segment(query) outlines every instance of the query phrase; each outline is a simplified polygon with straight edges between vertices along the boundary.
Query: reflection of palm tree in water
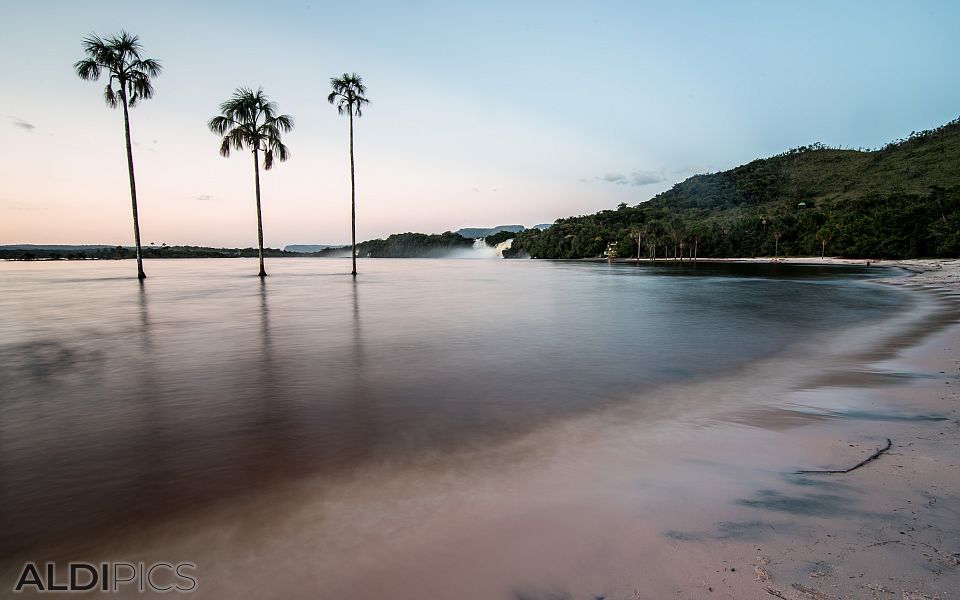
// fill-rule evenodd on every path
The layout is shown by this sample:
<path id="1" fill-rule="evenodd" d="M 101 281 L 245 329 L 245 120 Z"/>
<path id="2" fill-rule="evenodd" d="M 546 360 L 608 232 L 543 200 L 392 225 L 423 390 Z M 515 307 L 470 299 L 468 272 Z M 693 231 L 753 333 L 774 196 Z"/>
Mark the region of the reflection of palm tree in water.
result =
<path id="1" fill-rule="evenodd" d="M 162 377 L 157 377 L 154 332 L 150 317 L 150 304 L 145 279 L 140 279 L 139 284 L 139 364 L 137 368 L 140 384 L 134 395 L 136 402 L 130 402 L 131 408 L 139 413 L 137 419 L 141 426 L 141 434 L 137 436 L 138 442 L 126 460 L 134 460 L 128 467 L 134 473 L 135 485 L 124 486 L 127 492 L 135 496 L 138 501 L 132 504 L 136 512 L 143 511 L 150 512 L 152 502 L 163 502 L 166 496 L 179 487 L 174 474 L 179 471 L 176 459 L 171 461 L 171 448 L 177 442 L 166 437 L 165 432 L 170 430 L 166 422 L 164 400 L 161 388 Z"/>
<path id="2" fill-rule="evenodd" d="M 347 397 L 342 399 L 349 408 L 348 413 L 353 412 L 351 432 L 352 439 L 346 441 L 353 450 L 353 455 L 344 458 L 355 460 L 370 456 L 375 443 L 380 441 L 378 433 L 377 421 L 373 404 L 374 399 L 367 378 L 359 293 L 359 281 L 351 280 L 352 315 L 352 343 L 350 367 L 352 371 L 349 378 L 350 384 L 344 390 Z"/>
<path id="3" fill-rule="evenodd" d="M 290 466 L 287 460 L 296 454 L 297 441 L 300 437 L 294 423 L 289 414 L 293 408 L 282 384 L 282 378 L 277 372 L 279 366 L 275 358 L 270 317 L 269 298 L 266 279 L 261 278 L 259 293 L 259 335 L 260 341 L 257 378 L 255 396 L 251 400 L 258 403 L 252 414 L 254 418 L 252 448 L 255 453 L 251 458 L 255 469 L 253 476 L 267 476 L 279 466 Z"/>

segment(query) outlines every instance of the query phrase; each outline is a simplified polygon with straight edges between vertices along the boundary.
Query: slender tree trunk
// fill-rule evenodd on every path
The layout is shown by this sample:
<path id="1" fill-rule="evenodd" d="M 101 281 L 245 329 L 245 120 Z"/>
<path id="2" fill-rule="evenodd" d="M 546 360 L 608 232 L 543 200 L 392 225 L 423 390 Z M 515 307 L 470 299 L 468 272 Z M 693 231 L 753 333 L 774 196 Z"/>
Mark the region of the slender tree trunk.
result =
<path id="1" fill-rule="evenodd" d="M 822 245 L 821 258 L 823 261 L 825 254 L 825 240 L 822 240 Z"/>
<path id="2" fill-rule="evenodd" d="M 142 264 L 142 252 L 139 226 L 137 198 L 135 180 L 129 119 L 128 106 L 124 83 L 122 81 L 119 89 L 124 111 L 125 137 L 130 186 L 132 207 L 138 276 L 141 280 L 146 278 Z"/>
<path id="3" fill-rule="evenodd" d="M 697 261 L 698 257 L 698 239 L 695 240 L 694 253 L 694 261 Z"/>
<path id="4" fill-rule="evenodd" d="M 352 258 L 352 276 L 356 277 L 357 273 L 356 262 L 356 256 L 357 252 L 356 245 L 356 219 L 355 196 L 355 169 L 353 139 L 353 122 L 352 107 L 348 107 L 350 137 L 349 135 L 350 153 L 351 194 L 351 229 L 352 251 L 351 260 Z"/>
<path id="5" fill-rule="evenodd" d="M 258 229 L 258 245 L 259 267 L 259 277 L 264 277 L 267 275 L 265 271 L 264 264 L 263 235 L 260 185 L 258 147 L 256 145 L 253 151 L 255 170 L 255 184 L 256 202 Z"/>

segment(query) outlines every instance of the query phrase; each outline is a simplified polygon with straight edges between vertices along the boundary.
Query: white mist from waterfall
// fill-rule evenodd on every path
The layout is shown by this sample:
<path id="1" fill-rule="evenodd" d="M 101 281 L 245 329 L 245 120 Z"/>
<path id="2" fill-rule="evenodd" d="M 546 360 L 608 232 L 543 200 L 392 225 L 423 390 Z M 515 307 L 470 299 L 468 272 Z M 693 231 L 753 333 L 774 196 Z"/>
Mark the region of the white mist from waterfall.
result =
<path id="1" fill-rule="evenodd" d="M 490 259 L 502 258 L 502 250 L 508 247 L 512 240 L 508 240 L 494 247 L 489 246 L 486 242 L 484 238 L 476 238 L 471 249 L 456 250 L 449 255 L 450 258 Z"/>

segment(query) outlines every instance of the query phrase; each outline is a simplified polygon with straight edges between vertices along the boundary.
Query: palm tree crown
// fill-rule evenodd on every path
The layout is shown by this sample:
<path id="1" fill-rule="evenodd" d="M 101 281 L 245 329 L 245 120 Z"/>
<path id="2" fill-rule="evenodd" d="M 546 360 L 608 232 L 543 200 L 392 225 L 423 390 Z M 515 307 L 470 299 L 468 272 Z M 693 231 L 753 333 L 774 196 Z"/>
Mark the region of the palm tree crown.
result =
<path id="1" fill-rule="evenodd" d="M 229 158 L 231 149 L 241 150 L 248 147 L 251 151 L 262 151 L 264 155 L 264 167 L 267 171 L 272 168 L 274 160 L 286 161 L 289 156 L 288 148 L 281 141 L 282 134 L 290 131 L 294 125 L 293 117 L 286 115 L 277 115 L 278 106 L 267 98 L 261 87 L 256 90 L 241 87 L 237 89 L 232 97 L 220 105 L 221 114 L 209 120 L 208 127 L 213 133 L 223 136 L 220 148 L 220 155 Z"/>
<path id="2" fill-rule="evenodd" d="M 341 115 L 348 112 L 357 116 L 362 116 L 362 107 L 370 102 L 364 96 L 366 90 L 361 77 L 355 73 L 351 74 L 345 73 L 339 77 L 330 78 L 333 90 L 328 96 L 328 102 L 337 106 L 338 111 Z"/>
<path id="3" fill-rule="evenodd" d="M 154 92 L 151 80 L 162 72 L 162 66 L 158 60 L 141 57 L 142 49 L 138 36 L 121 31 L 119 35 L 102 38 L 96 35 L 91 35 L 84 39 L 82 44 L 87 57 L 75 63 L 74 67 L 78 76 L 85 80 L 96 81 L 104 70 L 110 75 L 104 93 L 104 98 L 107 105 L 115 109 L 118 105 L 118 99 L 125 100 L 129 106 L 135 106 L 139 100 L 152 98 Z"/>

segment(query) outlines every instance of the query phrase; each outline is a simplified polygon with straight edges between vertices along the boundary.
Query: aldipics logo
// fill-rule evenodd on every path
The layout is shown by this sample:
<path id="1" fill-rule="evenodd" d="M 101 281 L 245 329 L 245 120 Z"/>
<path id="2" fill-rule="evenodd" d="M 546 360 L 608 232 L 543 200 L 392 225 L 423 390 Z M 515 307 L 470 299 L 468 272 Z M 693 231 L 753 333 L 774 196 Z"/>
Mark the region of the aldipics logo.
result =
<path id="1" fill-rule="evenodd" d="M 96 564 L 81 562 L 71 562 L 66 564 L 46 563 L 41 566 L 29 561 L 24 566 L 13 589 L 15 593 L 27 592 L 46 593 L 80 592 L 101 591 L 105 592 L 136 591 L 141 593 L 154 592 L 191 592 L 197 589 L 198 582 L 194 575 L 197 565 L 187 562 L 170 563 L 166 562 L 146 563 L 113 562 Z"/>

